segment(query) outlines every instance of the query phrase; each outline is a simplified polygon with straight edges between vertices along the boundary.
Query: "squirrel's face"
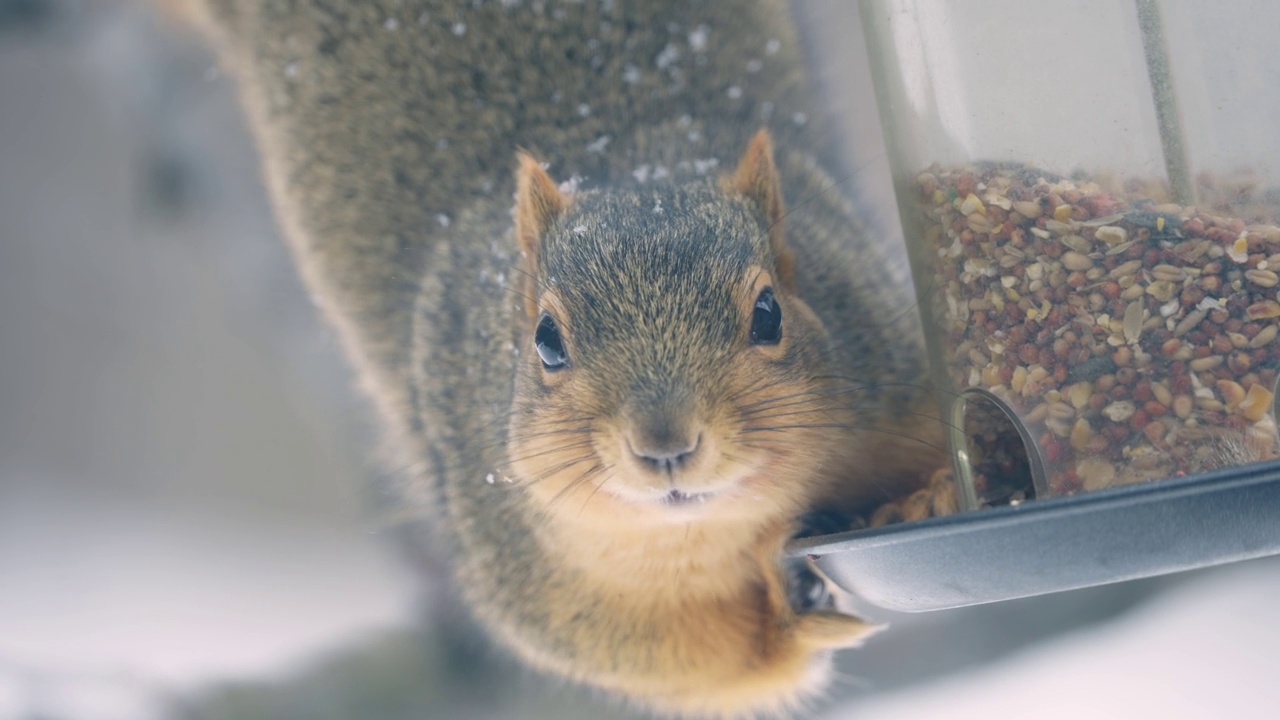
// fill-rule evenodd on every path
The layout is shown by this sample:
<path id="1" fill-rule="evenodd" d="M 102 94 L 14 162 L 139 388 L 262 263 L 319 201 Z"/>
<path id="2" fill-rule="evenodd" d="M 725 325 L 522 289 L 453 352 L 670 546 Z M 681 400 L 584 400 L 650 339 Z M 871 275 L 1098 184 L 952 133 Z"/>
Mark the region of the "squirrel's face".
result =
<path id="1" fill-rule="evenodd" d="M 508 449 L 515 475 L 544 507 L 588 522 L 654 524 L 702 518 L 759 518 L 795 510 L 806 500 L 806 484 L 824 457 L 824 428 L 836 423 L 832 404 L 825 401 L 828 337 L 813 312 L 791 289 L 790 258 L 767 205 L 776 198 L 752 196 L 760 172 L 773 173 L 771 157 L 766 168 L 747 166 L 747 183 L 738 176 L 720 185 L 705 183 L 629 190 L 585 192 L 536 201 L 552 215 L 538 226 L 535 248 L 526 248 L 525 328 Z"/>

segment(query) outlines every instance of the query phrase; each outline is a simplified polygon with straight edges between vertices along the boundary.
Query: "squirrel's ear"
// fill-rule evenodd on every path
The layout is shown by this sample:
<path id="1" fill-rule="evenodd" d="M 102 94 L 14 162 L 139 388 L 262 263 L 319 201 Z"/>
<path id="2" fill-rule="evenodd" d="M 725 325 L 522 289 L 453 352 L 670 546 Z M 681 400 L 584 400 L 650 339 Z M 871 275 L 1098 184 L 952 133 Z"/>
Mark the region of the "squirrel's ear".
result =
<path id="1" fill-rule="evenodd" d="M 517 182 L 515 224 L 517 240 L 520 248 L 531 261 L 536 261 L 541 236 L 569 206 L 570 196 L 560 191 L 556 183 L 532 155 L 522 150 L 517 154 L 519 165 L 516 177 Z"/>
<path id="2" fill-rule="evenodd" d="M 786 290 L 794 289 L 794 258 L 786 243 L 783 225 L 784 208 L 779 176 L 774 162 L 771 138 L 767 129 L 762 128 L 752 138 L 741 158 L 735 172 L 724 178 L 723 187 L 727 192 L 745 197 L 757 206 L 767 224 L 777 267 L 775 277 Z"/>
<path id="3" fill-rule="evenodd" d="M 542 236 L 569 206 L 570 196 L 562 192 L 538 160 L 522 149 L 517 155 L 519 165 L 516 175 L 517 186 L 515 216 L 515 235 L 523 257 L 521 263 L 526 281 L 531 283 L 537 272 Z M 531 286 L 524 291 L 526 311 L 530 318 L 536 317 L 538 312 L 535 289 Z"/>

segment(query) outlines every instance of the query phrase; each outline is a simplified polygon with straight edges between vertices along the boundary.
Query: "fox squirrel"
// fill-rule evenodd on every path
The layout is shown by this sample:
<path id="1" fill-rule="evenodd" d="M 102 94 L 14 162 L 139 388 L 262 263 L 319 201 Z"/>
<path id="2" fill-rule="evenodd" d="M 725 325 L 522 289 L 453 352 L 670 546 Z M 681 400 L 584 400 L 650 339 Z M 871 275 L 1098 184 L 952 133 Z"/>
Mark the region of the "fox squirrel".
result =
<path id="1" fill-rule="evenodd" d="M 931 420 L 912 299 L 824 164 L 832 143 L 802 68 L 801 45 L 783 2 L 645 0 L 640 2 L 358 0 L 169 0 L 169 4 L 206 27 L 239 80 L 264 159 L 267 183 L 302 275 L 337 330 L 363 382 L 415 470 L 402 482 L 401 502 L 433 518 L 454 564 L 459 592 L 494 638 L 533 666 L 613 693 L 658 712 L 715 717 L 784 709 L 826 685 L 832 649 L 855 645 L 872 628 L 837 609 L 811 571 L 782 562 L 782 547 L 813 510 L 850 514 L 911 491 L 942 462 L 940 428 Z"/>

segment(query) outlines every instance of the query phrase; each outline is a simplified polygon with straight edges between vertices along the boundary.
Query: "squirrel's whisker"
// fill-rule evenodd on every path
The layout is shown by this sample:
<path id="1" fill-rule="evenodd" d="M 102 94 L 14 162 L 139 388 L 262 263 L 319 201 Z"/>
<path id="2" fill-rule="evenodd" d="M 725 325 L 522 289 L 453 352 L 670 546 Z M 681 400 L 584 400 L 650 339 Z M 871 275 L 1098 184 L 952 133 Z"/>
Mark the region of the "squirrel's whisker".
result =
<path id="1" fill-rule="evenodd" d="M 827 429 L 834 428 L 865 432 L 871 432 L 904 438 L 938 451 L 945 449 L 917 437 L 904 433 L 868 426 L 839 423 L 815 423 L 801 424 L 794 424 L 741 428 L 738 433 L 773 432 L 779 432 L 795 429 Z"/>
<path id="2" fill-rule="evenodd" d="M 524 292 L 512 285 L 504 283 L 500 286 L 506 291 L 512 293 L 527 300 L 536 306 L 539 302 L 539 298 Z"/>
<path id="3" fill-rule="evenodd" d="M 485 451 L 505 448 L 513 442 L 525 442 L 555 435 L 576 434 L 580 433 L 584 434 L 590 431 L 590 426 L 577 426 L 565 428 L 554 428 L 525 433 L 514 433 L 507 435 L 505 439 L 476 446 L 477 450 Z"/>
<path id="4" fill-rule="evenodd" d="M 520 481 L 524 486 L 530 486 L 542 483 L 552 479 L 561 473 L 576 465 L 587 462 L 599 462 L 594 456 L 581 456 L 574 459 L 566 461 L 542 470 L 539 476 L 534 478 L 525 478 Z"/>
<path id="5" fill-rule="evenodd" d="M 573 490 L 590 481 L 593 475 L 597 474 L 603 467 L 597 462 L 590 466 L 577 477 L 555 494 L 547 504 L 548 509 L 553 507 Z"/>
<path id="6" fill-rule="evenodd" d="M 749 419 L 753 422 L 765 421 L 783 417 L 790 417 L 810 415 L 829 415 L 832 409 L 825 407 L 812 408 L 799 410 L 787 410 L 784 412 L 771 412 L 755 414 Z"/>
<path id="7" fill-rule="evenodd" d="M 608 483 L 607 477 L 604 482 L 598 483 L 596 486 L 584 501 L 578 512 L 579 518 L 590 502 L 603 487 Z M 601 465 L 599 466 L 599 472 L 602 473 L 606 471 L 605 466 Z"/>
<path id="8" fill-rule="evenodd" d="M 743 411 L 748 411 L 774 403 L 796 399 L 803 401 L 808 398 L 819 397 L 825 392 L 818 389 L 812 389 L 803 391 L 768 397 L 749 403 L 739 405 L 739 409 Z"/>
<path id="9" fill-rule="evenodd" d="M 744 388 L 737 392 L 732 394 L 728 397 L 729 401 L 736 401 L 752 393 L 760 390 L 770 385 L 770 378 L 762 377 L 754 380 Z"/>
<path id="10" fill-rule="evenodd" d="M 916 382 L 892 381 L 868 381 L 864 379 L 836 374 L 822 375 L 820 379 L 838 379 L 858 383 L 869 389 L 892 388 L 901 388 L 919 391 L 927 389 L 931 392 L 941 392 L 953 399 L 960 397 L 957 393 L 940 390 L 932 386 Z"/>
<path id="11" fill-rule="evenodd" d="M 509 469 L 516 464 L 526 462 L 535 458 L 544 457 L 548 455 L 559 454 L 569 451 L 592 447 L 590 440 L 581 442 L 562 445 L 544 449 L 537 451 L 511 457 L 495 466 L 494 470 L 505 470 Z"/>

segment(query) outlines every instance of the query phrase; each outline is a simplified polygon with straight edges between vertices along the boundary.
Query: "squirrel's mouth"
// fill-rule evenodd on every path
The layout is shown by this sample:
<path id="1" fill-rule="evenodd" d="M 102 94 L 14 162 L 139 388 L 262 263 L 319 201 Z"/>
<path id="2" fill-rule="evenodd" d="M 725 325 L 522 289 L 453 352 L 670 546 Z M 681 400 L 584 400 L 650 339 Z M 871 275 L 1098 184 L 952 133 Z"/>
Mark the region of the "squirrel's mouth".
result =
<path id="1" fill-rule="evenodd" d="M 690 512 L 701 512 L 703 508 L 709 509 L 718 500 L 726 496 L 731 488 L 721 487 L 703 491 L 694 491 L 678 489 L 659 490 L 655 488 L 637 489 L 629 489 L 624 486 L 616 490 L 611 489 L 611 493 L 618 499 L 624 502 L 641 506 L 654 507 L 674 512 L 675 517 L 687 518 Z"/>
<path id="2" fill-rule="evenodd" d="M 703 493 L 688 493 L 674 489 L 662 496 L 661 501 L 664 505 L 673 506 L 682 506 L 701 503 L 705 503 L 709 499 L 715 496 L 716 493 L 711 492 Z"/>

